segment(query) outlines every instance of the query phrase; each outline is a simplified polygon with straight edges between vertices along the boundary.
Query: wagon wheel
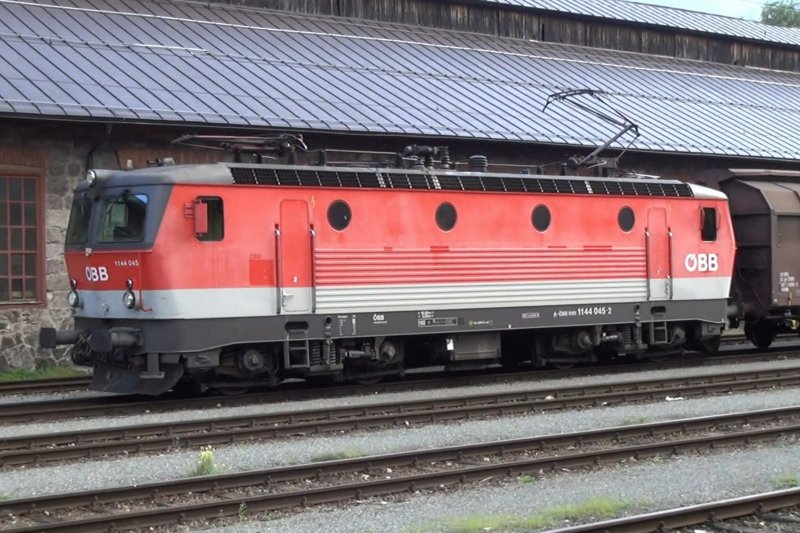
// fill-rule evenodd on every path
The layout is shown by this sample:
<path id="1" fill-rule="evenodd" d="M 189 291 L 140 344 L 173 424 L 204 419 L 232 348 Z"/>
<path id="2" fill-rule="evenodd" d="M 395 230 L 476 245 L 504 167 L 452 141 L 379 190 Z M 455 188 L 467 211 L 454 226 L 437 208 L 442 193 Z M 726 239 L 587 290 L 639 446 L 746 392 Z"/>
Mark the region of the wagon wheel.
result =
<path id="1" fill-rule="evenodd" d="M 777 333 L 777 328 L 775 323 L 767 320 L 762 320 L 757 322 L 747 322 L 745 325 L 745 335 L 754 345 L 761 349 L 768 349 L 776 337 Z"/>

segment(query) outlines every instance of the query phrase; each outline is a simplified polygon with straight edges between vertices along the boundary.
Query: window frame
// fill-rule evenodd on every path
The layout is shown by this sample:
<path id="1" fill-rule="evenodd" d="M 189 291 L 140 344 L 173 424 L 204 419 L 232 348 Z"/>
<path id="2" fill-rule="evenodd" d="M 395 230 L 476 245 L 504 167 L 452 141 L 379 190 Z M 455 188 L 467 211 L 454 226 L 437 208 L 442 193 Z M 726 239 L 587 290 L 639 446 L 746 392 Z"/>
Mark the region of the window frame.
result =
<path id="1" fill-rule="evenodd" d="M 215 196 L 206 195 L 202 196 L 198 196 L 194 199 L 194 203 L 201 203 L 207 206 L 209 212 L 208 221 L 209 231 L 204 235 L 210 235 L 211 219 L 209 200 L 214 201 L 218 201 L 220 206 L 221 224 L 221 234 L 220 238 L 202 238 L 196 233 L 194 234 L 196 241 L 205 243 L 206 242 L 221 242 L 225 240 L 225 207 L 224 209 L 225 202 L 222 196 Z"/>
<path id="2" fill-rule="evenodd" d="M 33 300 L 29 298 L 14 300 L 0 300 L 0 309 L 15 308 L 39 308 L 46 307 L 46 292 L 47 288 L 46 271 L 46 236 L 45 201 L 47 185 L 43 168 L 0 164 L 0 178 L 28 178 L 34 180 L 36 189 L 35 194 L 36 216 L 35 220 L 37 241 L 35 253 L 36 257 L 34 278 L 35 288 Z M 12 278 L 10 260 L 8 274 L 2 277 L 9 281 L 9 297 L 11 293 L 10 281 Z M 10 241 L 9 247 L 2 251 L 11 255 Z M 10 224 L 4 227 L 10 228 Z M 8 205 L 12 205 L 9 200 Z"/>
<path id="3" fill-rule="evenodd" d="M 636 212 L 630 205 L 626 204 L 619 208 L 617 215 L 617 222 L 619 230 L 623 232 L 624 234 L 628 234 L 632 232 L 636 226 L 637 219 Z M 626 229 L 625 228 L 622 223 L 623 213 L 630 213 L 632 220 L 630 227 Z"/>
<path id="4" fill-rule="evenodd" d="M 539 233 L 543 233 L 547 232 L 550 228 L 552 224 L 552 213 L 550 209 L 545 203 L 540 203 L 535 206 L 531 212 L 531 222 L 533 229 Z M 538 228 L 536 221 L 536 215 L 537 211 L 545 213 L 547 218 L 547 224 L 542 228 Z"/>
<path id="5" fill-rule="evenodd" d="M 147 214 L 150 207 L 150 196 L 148 193 L 136 192 L 131 192 L 126 189 L 119 195 L 115 195 L 105 196 L 100 199 L 100 210 L 95 230 L 94 241 L 101 245 L 138 244 L 144 242 L 147 234 Z M 142 221 L 141 233 L 138 238 L 132 239 L 123 239 L 117 240 L 113 235 L 113 228 L 111 239 L 107 240 L 101 239 L 104 224 L 110 216 L 110 211 L 107 211 L 109 205 L 116 205 L 125 193 L 135 197 L 142 196 L 146 197 L 145 206 L 145 215 Z M 127 220 L 129 216 L 127 209 L 127 203 L 125 203 L 126 209 L 126 227 L 128 224 Z M 109 201 L 114 202 L 110 204 Z"/>
<path id="6" fill-rule="evenodd" d="M 437 207 L 434 214 L 434 220 L 439 230 L 446 233 L 453 231 L 458 222 L 458 211 L 455 205 L 449 201 L 442 201 Z M 441 209 L 452 210 L 453 220 L 451 225 L 446 228 L 440 223 L 440 215 L 448 215 L 451 213 L 440 213 Z"/>
<path id="7" fill-rule="evenodd" d="M 337 232 L 344 232 L 350 225 L 352 223 L 353 215 L 352 209 L 346 200 L 338 198 L 330 202 L 326 210 L 326 219 L 330 228 Z M 334 224 L 332 220 L 332 211 L 335 206 L 342 206 L 346 209 L 348 218 L 344 219 L 345 225 L 338 224 Z"/>
<path id="8" fill-rule="evenodd" d="M 700 231 L 701 241 L 710 243 L 717 241 L 719 232 L 719 210 L 714 206 L 700 206 L 700 213 L 701 217 L 700 224 Z M 707 240 L 705 235 L 706 225 L 706 221 L 709 220 L 708 214 L 713 212 L 713 238 Z"/>

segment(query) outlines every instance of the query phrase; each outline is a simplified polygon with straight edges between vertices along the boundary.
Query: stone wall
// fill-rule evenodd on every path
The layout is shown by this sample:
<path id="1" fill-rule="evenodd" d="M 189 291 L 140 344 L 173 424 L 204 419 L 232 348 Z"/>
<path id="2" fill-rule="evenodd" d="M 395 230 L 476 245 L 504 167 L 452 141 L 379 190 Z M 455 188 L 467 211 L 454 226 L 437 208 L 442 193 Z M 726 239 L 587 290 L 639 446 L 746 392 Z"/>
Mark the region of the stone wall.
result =
<path id="1" fill-rule="evenodd" d="M 66 328 L 71 325 L 71 314 L 66 302 L 68 279 L 63 258 L 63 246 L 71 201 L 71 191 L 84 175 L 87 164 L 96 168 L 123 168 L 129 159 L 138 167 L 157 157 L 173 156 L 178 163 L 216 161 L 220 154 L 171 145 L 170 141 L 185 132 L 183 128 L 148 126 L 117 125 L 110 129 L 107 125 L 15 120 L 0 120 L 0 172 L 4 166 L 25 166 L 40 170 L 45 188 L 43 201 L 45 253 L 42 264 L 46 286 L 42 302 L 36 305 L 0 306 L 0 372 L 12 368 L 32 368 L 36 366 L 70 364 L 64 350 L 38 350 L 38 329 L 43 326 Z M 310 148 L 330 147 L 342 149 L 396 151 L 409 144 L 449 144 L 454 160 L 463 160 L 474 154 L 487 155 L 490 161 L 534 165 L 561 160 L 576 153 L 586 154 L 591 150 L 568 147 L 536 146 L 498 142 L 484 142 L 413 138 L 309 134 L 304 137 Z M 679 155 L 630 153 L 624 159 L 625 165 L 638 171 L 713 185 L 731 167 L 764 167 L 800 170 L 800 163 L 763 162 L 755 160 L 689 157 Z M 234 134 L 238 132 L 229 130 L 219 133 Z"/>

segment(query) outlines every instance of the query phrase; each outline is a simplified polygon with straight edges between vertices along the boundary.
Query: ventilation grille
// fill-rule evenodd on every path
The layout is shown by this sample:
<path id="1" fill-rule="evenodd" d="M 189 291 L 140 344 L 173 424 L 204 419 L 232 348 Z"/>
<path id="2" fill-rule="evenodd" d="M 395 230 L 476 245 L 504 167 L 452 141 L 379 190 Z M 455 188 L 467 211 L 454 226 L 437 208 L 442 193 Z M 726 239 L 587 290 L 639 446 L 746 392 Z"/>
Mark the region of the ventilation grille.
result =
<path id="1" fill-rule="evenodd" d="M 409 189 L 539 193 L 669 197 L 693 197 L 691 190 L 687 184 L 675 183 L 616 181 L 612 179 L 592 180 L 523 176 L 468 175 L 446 174 L 438 176 L 434 174 L 391 172 L 293 169 L 260 167 L 231 167 L 234 184 L 281 186 Z"/>

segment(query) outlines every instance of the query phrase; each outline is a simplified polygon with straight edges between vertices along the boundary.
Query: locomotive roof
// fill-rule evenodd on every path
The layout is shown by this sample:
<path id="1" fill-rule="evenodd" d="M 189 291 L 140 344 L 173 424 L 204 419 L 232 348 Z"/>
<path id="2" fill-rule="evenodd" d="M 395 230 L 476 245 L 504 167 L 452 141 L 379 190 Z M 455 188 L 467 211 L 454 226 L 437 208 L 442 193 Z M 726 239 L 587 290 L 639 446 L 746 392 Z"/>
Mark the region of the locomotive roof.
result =
<path id="1" fill-rule="evenodd" d="M 226 163 L 153 167 L 127 171 L 112 171 L 103 182 L 103 187 L 128 187 L 169 184 L 228 185 L 384 189 L 546 193 L 639 196 L 725 198 L 721 193 L 678 180 L 639 175 L 628 177 L 595 177 L 483 172 L 469 172 L 438 169 L 417 170 L 373 167 L 351 167 Z M 78 189 L 87 187 L 85 182 Z"/>
<path id="2" fill-rule="evenodd" d="M 615 131 L 597 120 L 579 120 L 568 110 L 556 105 L 545 114 L 540 108 L 555 89 L 602 89 L 608 101 L 643 127 L 631 150 L 800 160 L 800 74 L 573 46 L 393 24 L 342 19 L 185 2 L 78 0 L 68 2 L 0 0 L 1 39 L 11 60 L 0 62 L 0 114 L 123 122 L 128 121 L 209 125 L 224 127 L 435 137 L 593 146 L 604 143 Z"/>

